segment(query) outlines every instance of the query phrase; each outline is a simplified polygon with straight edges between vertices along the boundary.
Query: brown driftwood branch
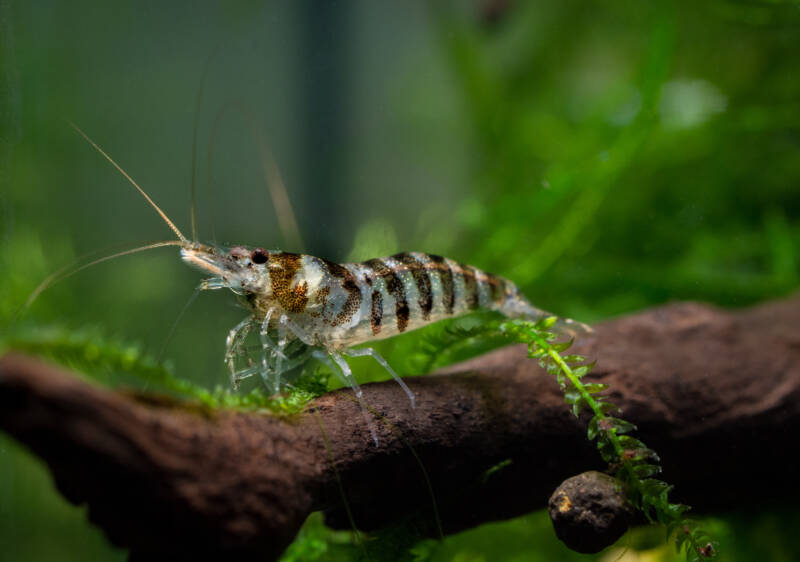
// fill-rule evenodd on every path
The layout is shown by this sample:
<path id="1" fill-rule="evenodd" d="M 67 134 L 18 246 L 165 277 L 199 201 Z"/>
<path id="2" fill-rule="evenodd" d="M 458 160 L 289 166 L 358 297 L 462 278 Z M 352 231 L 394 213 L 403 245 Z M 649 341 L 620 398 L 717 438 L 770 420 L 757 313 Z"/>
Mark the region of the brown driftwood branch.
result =
<path id="1" fill-rule="evenodd" d="M 413 411 L 403 391 L 393 382 L 363 385 L 366 399 L 386 421 L 379 424 L 380 446 L 375 448 L 359 410 L 348 391 L 333 392 L 317 400 L 310 411 L 291 424 L 267 415 L 219 412 L 211 416 L 98 388 L 60 369 L 20 355 L 9 354 L 0 361 L 0 426 L 44 459 L 51 468 L 59 490 L 73 503 L 88 503 L 90 519 L 103 528 L 114 543 L 131 548 L 132 558 L 175 559 L 275 558 L 287 546 L 310 511 L 325 510 L 329 524 L 349 528 L 334 470 L 334 462 L 358 527 L 367 531 L 404 521 L 435 537 L 435 504 L 445 534 L 541 508 L 562 479 L 587 470 L 604 468 L 585 436 L 584 424 L 571 416 L 555 381 L 540 370 L 520 346 L 512 346 L 447 369 L 445 374 L 406 379 L 418 398 Z M 661 455 L 665 481 L 677 485 L 671 497 L 705 510 L 763 506 L 766 501 L 795 499 L 800 462 L 794 452 L 800 430 L 800 297 L 731 313 L 696 304 L 676 304 L 607 322 L 574 349 L 598 361 L 594 379 L 611 384 L 610 397 L 639 428 L 637 435 Z M 320 422 L 331 447 L 328 453 Z M 507 460 L 497 471 L 486 470 Z"/>

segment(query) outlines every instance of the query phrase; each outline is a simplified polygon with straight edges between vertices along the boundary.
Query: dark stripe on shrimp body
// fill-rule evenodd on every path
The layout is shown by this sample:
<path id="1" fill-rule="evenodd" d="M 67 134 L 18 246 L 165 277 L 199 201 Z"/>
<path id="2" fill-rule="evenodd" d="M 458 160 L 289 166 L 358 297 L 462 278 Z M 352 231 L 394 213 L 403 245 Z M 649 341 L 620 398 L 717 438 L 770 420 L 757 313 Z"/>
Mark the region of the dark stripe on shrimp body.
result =
<path id="1" fill-rule="evenodd" d="M 412 275 L 419 296 L 418 303 L 424 320 L 429 319 L 433 304 L 433 296 L 430 276 L 430 271 L 426 268 L 424 263 L 420 261 L 410 253 L 400 253 L 391 257 L 407 268 Z"/>
<path id="2" fill-rule="evenodd" d="M 332 321 L 331 325 L 336 326 L 343 325 L 350 321 L 359 309 L 362 298 L 362 292 L 355 276 L 345 267 L 339 264 L 322 259 L 322 261 L 327 269 L 330 276 L 339 282 L 342 288 L 346 293 L 346 298 L 341 308 Z"/>
<path id="3" fill-rule="evenodd" d="M 397 271 L 389 267 L 380 259 L 377 258 L 363 262 L 362 266 L 372 271 L 375 277 L 382 279 L 386 283 L 387 292 L 395 299 L 395 309 L 396 325 L 399 332 L 405 331 L 409 321 L 410 311 L 402 280 Z"/>

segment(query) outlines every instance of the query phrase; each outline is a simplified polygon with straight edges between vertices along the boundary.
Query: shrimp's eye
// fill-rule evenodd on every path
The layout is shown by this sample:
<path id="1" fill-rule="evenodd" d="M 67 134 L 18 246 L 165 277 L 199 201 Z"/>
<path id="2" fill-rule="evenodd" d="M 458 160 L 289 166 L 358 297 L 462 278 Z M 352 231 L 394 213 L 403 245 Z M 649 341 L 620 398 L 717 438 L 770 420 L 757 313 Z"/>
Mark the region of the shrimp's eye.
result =
<path id="1" fill-rule="evenodd" d="M 256 264 L 263 264 L 267 262 L 269 258 L 269 253 L 263 249 L 260 248 L 253 250 L 250 256 L 251 261 Z"/>

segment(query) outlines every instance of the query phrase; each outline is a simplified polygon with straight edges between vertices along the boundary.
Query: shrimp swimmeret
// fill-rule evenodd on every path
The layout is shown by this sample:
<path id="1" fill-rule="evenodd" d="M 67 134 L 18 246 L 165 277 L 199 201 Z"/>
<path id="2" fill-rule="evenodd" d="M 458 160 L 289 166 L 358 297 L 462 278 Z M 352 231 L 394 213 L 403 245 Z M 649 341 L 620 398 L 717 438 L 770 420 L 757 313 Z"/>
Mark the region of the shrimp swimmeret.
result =
<path id="1" fill-rule="evenodd" d="M 370 356 L 389 372 L 405 391 L 414 408 L 414 394 L 386 361 L 372 348 L 353 348 L 358 345 L 404 333 L 444 319 L 460 316 L 477 310 L 493 310 L 506 316 L 537 319 L 550 314 L 533 306 L 511 281 L 434 254 L 407 252 L 357 263 L 338 264 L 314 256 L 238 246 L 227 249 L 190 241 L 132 178 L 80 129 L 75 127 L 145 198 L 179 239 L 150 246 L 179 245 L 182 260 L 212 276 L 201 282 L 200 289 L 229 289 L 239 296 L 250 314 L 228 333 L 225 358 L 234 388 L 246 377 L 259 375 L 269 390 L 280 392 L 283 374 L 299 366 L 312 357 L 323 362 L 352 389 L 361 405 L 376 443 L 377 439 L 361 390 L 344 357 Z M 261 362 L 240 368 L 236 361 L 247 354 L 243 344 L 253 328 L 257 330 L 261 345 Z M 580 329 L 586 327 L 565 318 L 564 323 Z"/>

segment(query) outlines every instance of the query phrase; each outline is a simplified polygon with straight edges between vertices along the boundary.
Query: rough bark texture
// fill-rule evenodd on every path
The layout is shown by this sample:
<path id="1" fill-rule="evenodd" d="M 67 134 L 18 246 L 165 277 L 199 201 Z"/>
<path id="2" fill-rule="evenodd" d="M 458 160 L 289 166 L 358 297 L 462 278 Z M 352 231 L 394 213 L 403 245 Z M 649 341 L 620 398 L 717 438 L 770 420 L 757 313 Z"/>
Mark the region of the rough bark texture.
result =
<path id="1" fill-rule="evenodd" d="M 593 447 L 586 441 L 584 425 L 570 414 L 556 383 L 526 357 L 524 346 L 511 346 L 448 369 L 440 375 L 406 379 L 418 398 L 413 411 L 403 391 L 393 382 L 363 385 L 366 399 L 386 420 L 379 424 L 380 446 L 375 448 L 356 403 L 348 391 L 335 392 L 318 399 L 310 412 L 289 423 L 265 415 L 221 412 L 211 417 L 97 388 L 64 371 L 13 353 L 0 360 L 0 427 L 25 444 L 49 464 L 59 489 L 71 502 L 88 502 L 90 517 L 117 544 L 130 548 L 134 559 L 186 559 L 275 558 L 286 547 L 309 512 L 324 509 L 330 524 L 348 528 L 333 467 L 334 461 L 358 526 L 366 531 L 409 519 L 423 532 L 436 535 L 435 504 L 445 533 L 451 533 L 488 521 L 516 516 L 544 506 L 562 479 L 587 470 L 603 468 Z M 599 361 L 593 379 L 611 384 L 610 397 L 639 428 L 638 436 L 661 455 L 664 480 L 676 485 L 673 498 L 707 510 L 763 505 L 764 501 L 796 499 L 800 457 L 793 455 L 800 431 L 800 298 L 731 313 L 696 304 L 675 304 L 608 322 L 575 346 L 575 350 Z M 328 453 L 319 421 L 331 446 Z M 508 459 L 499 470 L 486 470 Z"/>

